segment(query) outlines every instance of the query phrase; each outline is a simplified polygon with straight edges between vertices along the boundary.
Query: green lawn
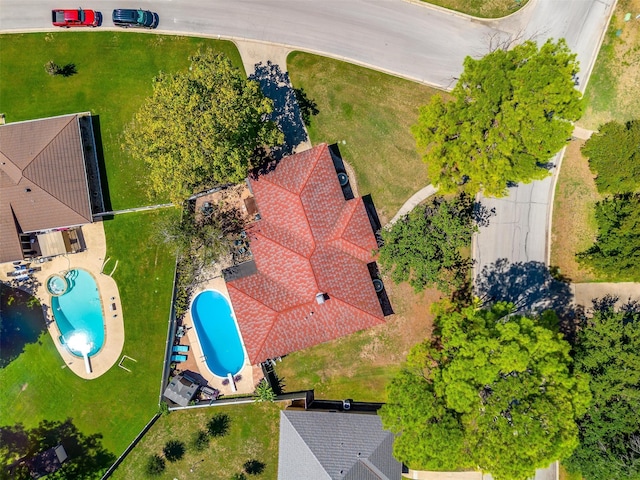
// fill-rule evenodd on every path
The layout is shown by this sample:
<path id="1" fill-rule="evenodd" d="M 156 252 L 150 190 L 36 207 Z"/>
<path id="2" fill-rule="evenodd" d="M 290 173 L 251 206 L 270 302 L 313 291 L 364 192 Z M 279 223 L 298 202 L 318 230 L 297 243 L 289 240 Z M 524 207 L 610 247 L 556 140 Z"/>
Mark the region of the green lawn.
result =
<path id="1" fill-rule="evenodd" d="M 371 194 L 383 223 L 390 220 L 404 202 L 414 193 L 429 183 L 425 166 L 416 150 L 415 141 L 409 130 L 411 125 L 417 121 L 419 106 L 426 104 L 437 90 L 423 85 L 372 70 L 335 60 L 300 52 L 294 52 L 288 56 L 287 66 L 294 87 L 303 89 L 307 96 L 318 105 L 319 114 L 311 118 L 309 134 L 313 143 L 338 143 L 344 160 L 355 168 L 360 195 Z"/>
<path id="2" fill-rule="evenodd" d="M 596 129 L 602 124 L 611 120 L 623 122 L 640 117 L 640 97 L 638 93 L 638 86 L 640 82 L 640 20 L 635 20 L 635 15 L 640 12 L 640 0 L 620 0 L 617 5 L 597 59 L 586 90 L 587 108 L 585 113 L 578 123 L 582 126 L 591 129 Z M 634 12 L 628 22 L 624 22 L 624 17 L 627 12 Z"/>
<path id="3" fill-rule="evenodd" d="M 166 472 L 159 478 L 168 479 L 191 479 L 212 478 L 225 480 L 242 471 L 243 464 L 251 459 L 264 463 L 264 472 L 258 475 L 247 475 L 248 479 L 263 480 L 275 480 L 277 476 L 278 444 L 279 438 L 279 413 L 283 404 L 267 403 L 229 406 L 174 412 L 160 418 L 138 445 L 119 467 L 111 478 L 115 480 L 146 479 L 145 467 L 149 457 L 154 454 L 162 455 L 162 449 L 167 441 L 176 440 L 184 442 L 186 446 L 185 456 L 177 462 L 166 462 Z M 206 424 L 212 416 L 226 413 L 230 420 L 228 433 L 224 436 L 212 439 L 207 449 L 199 453 L 193 449 L 190 442 L 194 434 L 199 430 L 206 429 Z"/>
<path id="4" fill-rule="evenodd" d="M 483 18 L 497 18 L 506 16 L 516 11 L 526 4 L 529 0 L 422 0 L 429 3 L 470 15 Z"/>
<path id="5" fill-rule="evenodd" d="M 152 92 L 152 80 L 160 70 L 173 71 L 187 68 L 189 56 L 202 46 L 225 52 L 239 69 L 244 70 L 237 50 L 231 42 L 188 37 L 178 37 L 121 32 L 93 32 L 72 32 L 0 35 L 0 113 L 5 113 L 7 122 L 11 122 L 85 111 L 90 111 L 99 117 L 111 207 L 119 209 L 149 204 L 159 199 L 149 199 L 144 165 L 134 163 L 121 149 L 123 127 L 130 122 L 135 112 Z M 69 77 L 51 77 L 45 72 L 44 65 L 49 59 L 60 65 L 75 64 L 78 73 Z"/>
<path id="6" fill-rule="evenodd" d="M 84 435 L 103 434 L 103 447 L 118 456 L 157 410 L 159 387 L 162 368 L 173 277 L 174 258 L 166 248 L 152 241 L 155 224 L 161 216 L 175 214 L 173 210 L 160 211 L 121 215 L 105 222 L 108 250 L 107 255 L 120 262 L 114 276 L 118 285 L 122 301 L 125 326 L 125 343 L 123 353 L 138 360 L 130 365 L 131 373 L 115 366 L 101 377 L 90 381 L 81 379 L 66 368 L 48 333 L 41 335 L 40 344 L 28 345 L 24 353 L 0 371 L 0 382 L 3 392 L 0 398 L 0 426 L 21 423 L 30 429 L 43 420 L 63 420 L 70 418 Z"/>
<path id="7" fill-rule="evenodd" d="M 376 347 L 385 349 L 396 341 L 385 332 L 375 332 L 370 330 L 353 334 L 336 340 L 287 355 L 282 362 L 276 365 L 277 374 L 281 376 L 287 392 L 309 389 L 314 389 L 316 398 L 327 399 L 353 398 L 358 401 L 386 402 L 385 385 L 399 371 L 400 363 L 397 358 L 395 362 L 386 362 L 375 355 L 367 356 L 367 352 L 373 354 Z"/>

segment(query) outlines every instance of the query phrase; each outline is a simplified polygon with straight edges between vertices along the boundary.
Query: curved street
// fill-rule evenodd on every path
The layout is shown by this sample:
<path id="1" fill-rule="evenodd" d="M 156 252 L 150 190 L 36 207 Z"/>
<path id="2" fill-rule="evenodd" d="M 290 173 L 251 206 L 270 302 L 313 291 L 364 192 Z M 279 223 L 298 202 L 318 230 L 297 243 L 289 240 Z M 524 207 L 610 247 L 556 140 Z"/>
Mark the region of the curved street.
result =
<path id="1" fill-rule="evenodd" d="M 110 12 L 114 8 L 147 8 L 159 13 L 161 23 L 155 33 L 202 35 L 231 39 L 247 39 L 284 45 L 357 63 L 446 89 L 452 88 L 461 70 L 465 55 L 479 57 L 487 53 L 491 45 L 502 41 L 532 39 L 542 42 L 548 38 L 566 38 L 569 47 L 577 53 L 582 68 L 579 87 L 584 89 L 616 0 L 532 0 L 517 13 L 500 20 L 481 20 L 432 8 L 427 5 L 399 0 L 318 0 L 313 2 L 297 0 L 211 0 L 206 3 L 192 0 L 126 1 L 119 2 L 96 0 L 82 6 L 104 12 L 103 29 L 113 28 Z M 503 258 L 510 262 L 547 262 L 549 247 L 547 243 L 554 183 L 554 176 L 542 181 L 512 188 L 508 197 L 501 199 L 482 199 L 483 205 L 496 211 L 488 226 L 482 227 L 474 246 L 477 272 Z M 58 0 L 0 0 L 0 31 L 4 33 L 24 31 L 58 31 L 51 25 L 50 10 L 62 6 Z M 560 155 L 553 160 L 556 165 L 562 160 Z"/>

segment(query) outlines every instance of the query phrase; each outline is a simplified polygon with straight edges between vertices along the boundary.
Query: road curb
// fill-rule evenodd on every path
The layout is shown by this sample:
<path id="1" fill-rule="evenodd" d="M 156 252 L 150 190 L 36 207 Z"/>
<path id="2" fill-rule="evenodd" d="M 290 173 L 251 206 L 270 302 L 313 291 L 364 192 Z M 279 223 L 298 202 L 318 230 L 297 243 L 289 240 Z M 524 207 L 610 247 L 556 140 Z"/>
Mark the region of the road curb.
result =
<path id="1" fill-rule="evenodd" d="M 515 15 L 520 14 L 526 10 L 528 6 L 536 2 L 538 0 L 528 0 L 526 4 L 521 7 L 517 10 L 505 16 L 492 18 L 475 16 L 430 3 L 428 1 L 418 0 L 402 0 L 405 2 L 423 7 L 453 16 L 455 16 L 472 22 L 487 23 L 493 23 L 508 19 Z"/>

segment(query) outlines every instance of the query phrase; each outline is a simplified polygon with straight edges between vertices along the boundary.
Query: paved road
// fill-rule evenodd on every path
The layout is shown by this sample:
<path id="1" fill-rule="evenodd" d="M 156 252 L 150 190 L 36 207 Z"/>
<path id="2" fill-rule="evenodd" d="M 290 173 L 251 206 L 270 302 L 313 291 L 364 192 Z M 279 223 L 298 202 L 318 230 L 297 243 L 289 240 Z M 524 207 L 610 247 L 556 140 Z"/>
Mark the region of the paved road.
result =
<path id="1" fill-rule="evenodd" d="M 496 214 L 487 226 L 481 227 L 474 244 L 475 271 L 476 276 L 486 269 L 490 269 L 498 259 L 507 258 L 511 263 L 548 262 L 550 252 L 549 237 L 549 229 L 551 225 L 551 212 L 557 171 L 554 167 L 551 176 L 544 180 L 516 186 L 510 189 L 507 197 L 499 199 L 480 198 L 481 203 L 489 209 L 494 209 Z M 525 30 L 526 38 L 540 31 L 539 38 L 564 37 L 573 51 L 577 52 L 581 67 L 579 88 L 583 91 L 594 64 L 599 46 L 615 4 L 615 0 L 598 2 L 580 1 L 558 1 L 552 2 L 540 1 L 530 11 L 525 11 L 518 21 L 528 20 Z M 554 165 L 560 165 L 563 151 L 551 160 Z"/>
<path id="2" fill-rule="evenodd" d="M 444 88 L 451 88 L 462 69 L 462 61 L 466 55 L 481 56 L 487 52 L 490 38 L 497 36 L 503 38 L 523 32 L 523 37 L 540 39 L 563 36 L 567 37 L 572 48 L 577 47 L 581 59 L 588 60 L 595 47 L 601 26 L 606 3 L 595 0 L 533 0 L 519 13 L 501 21 L 480 21 L 398 0 L 328 0 L 307 1 L 297 0 L 213 0 L 206 2 L 194 0 L 131 0 L 115 1 L 96 0 L 84 3 L 84 7 L 103 11 L 104 28 L 113 27 L 109 14 L 114 7 L 146 7 L 157 11 L 160 16 L 159 32 L 217 35 L 227 38 L 243 38 L 279 43 L 346 59 Z M 56 30 L 50 23 L 50 10 L 61 5 L 60 0 L 0 0 L 0 31 L 31 30 Z"/>

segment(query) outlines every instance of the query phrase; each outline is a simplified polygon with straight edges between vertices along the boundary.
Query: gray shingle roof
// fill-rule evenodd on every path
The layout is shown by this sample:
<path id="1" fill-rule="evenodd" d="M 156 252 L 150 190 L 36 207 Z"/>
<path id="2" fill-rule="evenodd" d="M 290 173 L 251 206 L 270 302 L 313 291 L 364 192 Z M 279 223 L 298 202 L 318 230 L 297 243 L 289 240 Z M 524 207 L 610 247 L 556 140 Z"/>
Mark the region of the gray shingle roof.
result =
<path id="1" fill-rule="evenodd" d="M 401 464 L 392 457 L 393 433 L 382 429 L 381 419 L 376 415 L 338 412 L 285 410 L 281 412 L 280 427 L 278 480 L 399 480 L 401 476 Z"/>
<path id="2" fill-rule="evenodd" d="M 171 379 L 163 394 L 166 398 L 181 406 L 187 406 L 194 397 L 199 385 L 186 376 L 178 375 Z"/>
<path id="3" fill-rule="evenodd" d="M 22 251 L 18 237 L 18 229 L 23 233 L 92 223 L 92 218 L 78 115 L 74 114 L 30 121 L 11 123 L 0 126 L 0 262 L 22 259 Z"/>

